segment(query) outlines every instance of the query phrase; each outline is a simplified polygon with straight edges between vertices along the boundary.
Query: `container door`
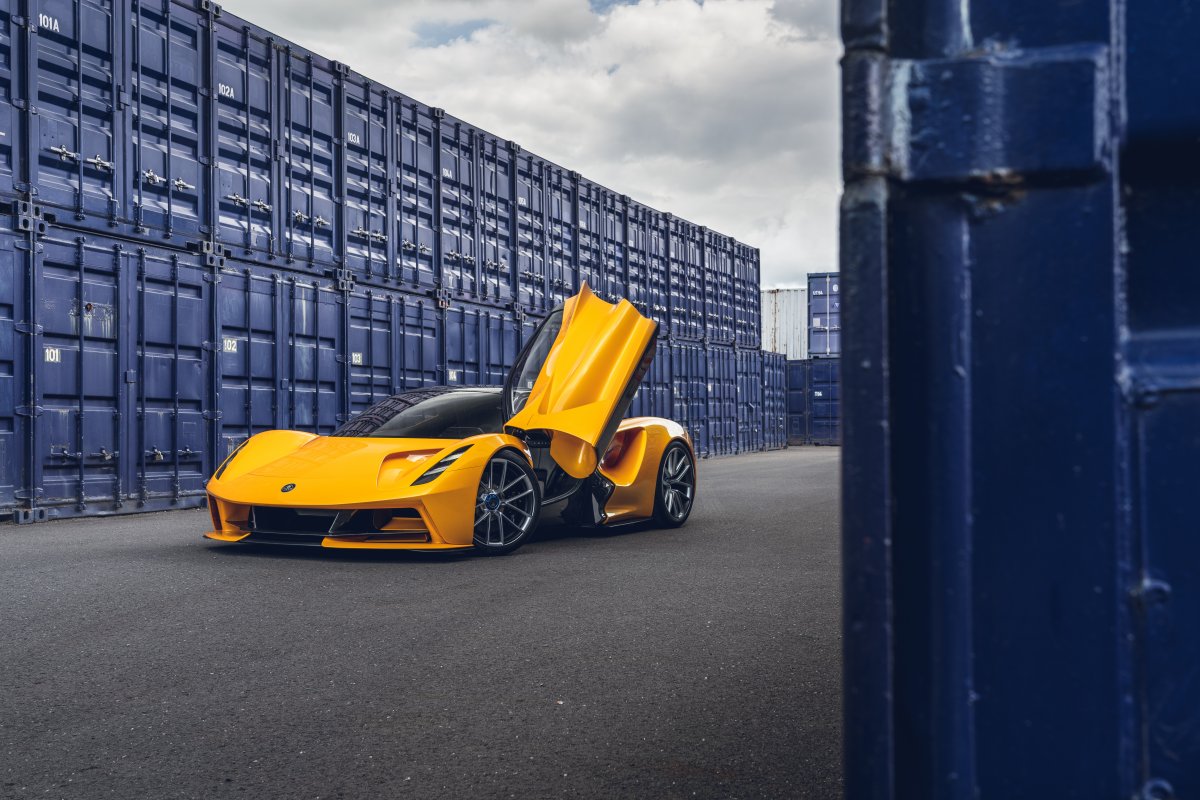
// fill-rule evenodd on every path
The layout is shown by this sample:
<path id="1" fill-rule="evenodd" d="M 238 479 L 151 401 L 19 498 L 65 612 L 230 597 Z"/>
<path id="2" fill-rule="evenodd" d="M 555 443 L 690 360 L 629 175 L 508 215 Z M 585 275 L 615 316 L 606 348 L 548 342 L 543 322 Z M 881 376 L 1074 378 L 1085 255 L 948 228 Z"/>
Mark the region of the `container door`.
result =
<path id="1" fill-rule="evenodd" d="M 38 114 L 30 114 L 32 142 L 30 179 L 38 188 L 40 202 L 100 220 L 113 219 L 120 208 L 115 177 L 119 168 L 116 143 L 123 141 L 124 133 L 118 94 L 123 82 L 122 66 L 114 63 L 118 35 L 112 4 L 98 0 L 44 0 L 31 15 L 37 29 L 29 38 L 36 74 L 27 77 Z"/>
<path id="2" fill-rule="evenodd" d="M 507 144 L 485 134 L 481 148 L 480 211 L 481 296 L 496 302 L 506 303 L 512 300 L 513 255 L 511 251 L 511 237 L 514 224 L 512 206 L 512 155 Z"/>
<path id="3" fill-rule="evenodd" d="M 202 133 L 208 126 L 209 100 L 202 91 L 207 78 L 203 69 L 208 16 L 175 3 L 136 2 L 132 7 L 131 60 L 131 96 L 132 167 L 129 177 L 134 218 L 139 225 L 190 237 L 199 236 L 202 219 L 201 193 L 204 187 Z"/>
<path id="4" fill-rule="evenodd" d="M 17 163 L 18 154 L 22 153 L 20 136 L 22 128 L 20 124 L 20 111 L 14 107 L 13 101 L 20 93 L 17 68 L 14 35 L 19 29 L 15 26 L 10 5 L 6 3 L 0 10 L 0 195 L 14 192 L 14 180 L 19 170 Z"/>
<path id="5" fill-rule="evenodd" d="M 341 247 L 339 228 L 341 222 L 334 199 L 337 185 L 334 145 L 336 134 L 335 100 L 339 79 L 334 72 L 331 64 L 304 52 L 289 49 L 283 56 L 281 100 L 283 104 L 283 212 L 281 216 L 286 253 L 290 258 L 326 264 L 334 264 L 334 255 Z"/>
<path id="6" fill-rule="evenodd" d="M 401 102 L 399 124 L 395 134 L 398 138 L 399 221 L 398 226 L 402 281 L 410 285 L 428 288 L 437 286 L 441 275 L 439 265 L 435 265 L 435 204 L 440 205 L 440 194 L 435 200 L 435 192 L 440 192 L 435 166 L 436 140 L 439 136 L 429 107 L 410 102 Z"/>
<path id="7" fill-rule="evenodd" d="M 21 311 L 25 306 L 26 277 L 30 277 L 24 252 L 18 250 L 16 244 L 25 238 L 6 233 L 0 233 L 0 516 L 4 516 L 18 505 L 18 495 L 25 486 L 22 461 L 22 434 L 25 430 L 23 419 L 16 414 L 17 406 L 23 404 L 24 376 L 27 372 L 25 365 L 28 337 L 18 332 L 17 324 L 29 318 Z"/>
<path id="8" fill-rule="evenodd" d="M 196 256 L 175 254 L 165 250 L 141 248 L 129 256 L 136 283 L 133 301 L 136 305 L 136 367 L 130 387 L 139 423 L 131 433 L 136 440 L 127 460 L 134 471 L 133 493 L 141 505 L 163 500 L 174 502 L 204 493 L 204 482 L 216 462 L 206 458 L 207 421 L 205 415 L 208 390 L 206 367 L 209 357 L 204 345 L 208 339 L 211 290 L 210 270 Z"/>
<path id="9" fill-rule="evenodd" d="M 585 284 L 581 291 L 548 317 L 519 356 L 505 386 L 505 408 L 508 427 L 524 431 L 547 431 L 551 438 L 550 453 L 555 462 L 572 477 L 585 478 L 595 470 L 654 355 L 658 326 L 638 313 L 627 300 L 613 305 L 597 298 Z"/>
<path id="10" fill-rule="evenodd" d="M 255 251 L 269 254 L 275 252 L 276 242 L 273 230 L 274 196 L 276 174 L 274 100 L 275 57 L 273 45 L 252 34 L 249 28 L 233 27 L 219 20 L 215 34 L 215 50 L 217 81 L 214 91 L 217 137 L 216 145 L 218 228 L 219 239 L 234 248 L 234 256 L 244 257 Z"/>
<path id="11" fill-rule="evenodd" d="M 37 321 L 42 327 L 42 350 L 31 372 L 38 430 L 34 440 L 32 485 L 42 490 L 36 505 L 64 507 L 66 513 L 96 513 L 121 509 L 129 493 L 133 476 L 132 408 L 130 398 L 138 377 L 131 356 L 130 324 L 133 314 L 129 275 L 121 245 L 109 242 L 88 242 L 82 237 L 40 238 L 42 255 L 34 260 L 31 278 L 37 285 Z"/>
<path id="12" fill-rule="evenodd" d="M 344 110 L 345 221 L 346 229 L 345 264 L 359 280 L 378 281 L 392 278 L 392 241 L 389 235 L 389 222 L 394 212 L 393 172 L 390 146 L 392 101 L 382 87 L 358 76 L 344 80 Z"/>
<path id="13" fill-rule="evenodd" d="M 436 124 L 441 147 L 438 152 L 441 262 L 441 287 L 457 296 L 474 298 L 478 296 L 476 244 L 478 240 L 475 155 L 476 135 L 474 129 L 458 121 L 443 117 Z"/>

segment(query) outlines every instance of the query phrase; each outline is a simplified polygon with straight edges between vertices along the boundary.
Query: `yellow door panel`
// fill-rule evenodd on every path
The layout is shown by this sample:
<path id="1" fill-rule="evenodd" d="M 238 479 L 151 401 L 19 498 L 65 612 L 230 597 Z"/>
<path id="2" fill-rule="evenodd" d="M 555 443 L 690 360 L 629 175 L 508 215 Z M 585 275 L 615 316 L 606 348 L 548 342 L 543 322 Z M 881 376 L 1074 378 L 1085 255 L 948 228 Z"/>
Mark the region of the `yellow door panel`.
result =
<path id="1" fill-rule="evenodd" d="M 522 431 L 547 431 L 551 436 L 551 456 L 568 475 L 583 479 L 594 472 L 654 354 L 657 324 L 640 314 L 626 299 L 613 304 L 597 298 L 585 284 L 579 294 L 567 300 L 562 309 L 547 319 L 521 355 L 506 386 L 507 426 Z"/>

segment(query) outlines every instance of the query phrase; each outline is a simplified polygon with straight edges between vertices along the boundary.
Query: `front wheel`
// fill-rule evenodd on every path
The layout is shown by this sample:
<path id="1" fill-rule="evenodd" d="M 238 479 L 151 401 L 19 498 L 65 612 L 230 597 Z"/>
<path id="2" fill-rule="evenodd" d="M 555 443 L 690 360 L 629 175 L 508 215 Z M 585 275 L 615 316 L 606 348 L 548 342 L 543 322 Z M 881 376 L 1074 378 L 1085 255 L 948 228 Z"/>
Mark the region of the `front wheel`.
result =
<path id="1" fill-rule="evenodd" d="M 484 468 L 480 482 L 475 510 L 474 533 L 473 542 L 476 549 L 484 554 L 499 555 L 513 552 L 525 542 L 536 527 L 541 506 L 540 487 L 532 469 L 518 454 L 502 451 L 495 454 Z"/>
<path id="2" fill-rule="evenodd" d="M 661 457 L 655 501 L 655 520 L 664 527 L 678 527 L 683 525 L 690 514 L 695 497 L 696 479 L 695 464 L 690 451 L 682 442 L 676 441 L 669 444 Z"/>

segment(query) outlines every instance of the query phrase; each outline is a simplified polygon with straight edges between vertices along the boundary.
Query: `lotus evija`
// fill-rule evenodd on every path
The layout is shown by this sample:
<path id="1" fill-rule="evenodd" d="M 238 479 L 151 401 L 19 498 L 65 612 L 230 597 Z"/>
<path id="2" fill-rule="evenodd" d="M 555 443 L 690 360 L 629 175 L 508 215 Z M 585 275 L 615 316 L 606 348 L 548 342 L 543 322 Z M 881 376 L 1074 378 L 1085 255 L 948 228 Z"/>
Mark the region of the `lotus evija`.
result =
<path id="1" fill-rule="evenodd" d="M 325 436 L 289 430 L 266 431 L 247 439 L 222 462 L 206 486 L 213 527 L 205 536 L 223 542 L 305 544 L 325 547 L 438 551 L 473 548 L 488 554 L 510 553 L 530 538 L 544 506 L 566 500 L 562 515 L 574 525 L 609 526 L 649 520 L 670 528 L 684 524 L 691 512 L 697 484 L 695 454 L 686 428 L 662 418 L 623 418 L 655 352 L 657 326 L 624 300 L 611 305 L 584 288 L 543 320 L 518 357 L 504 387 L 427 387 L 388 397 Z"/>

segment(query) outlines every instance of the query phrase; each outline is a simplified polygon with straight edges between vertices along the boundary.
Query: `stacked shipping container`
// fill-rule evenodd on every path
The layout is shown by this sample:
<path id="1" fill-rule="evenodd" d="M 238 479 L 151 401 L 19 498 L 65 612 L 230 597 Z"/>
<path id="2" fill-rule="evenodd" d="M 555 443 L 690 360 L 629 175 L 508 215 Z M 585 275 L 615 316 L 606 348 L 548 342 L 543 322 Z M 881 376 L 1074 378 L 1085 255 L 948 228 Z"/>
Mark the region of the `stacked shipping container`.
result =
<path id="1" fill-rule="evenodd" d="M 840 412 L 840 358 L 814 358 L 805 360 L 787 361 L 787 443 L 795 445 L 809 444 L 822 445 L 840 445 L 841 435 Z"/>
<path id="2" fill-rule="evenodd" d="M 808 276 L 808 357 L 817 358 L 835 358 L 841 355 L 841 334 L 840 277 L 839 273 L 815 273 Z"/>
<path id="3" fill-rule="evenodd" d="M 645 206 L 438 110 L 413 100 L 225 13 L 209 1 L 45 3 L 27 16 L 0 10 L 0 196 L 11 215 L 0 235 L 0 513 L 23 520 L 199 504 L 203 480 L 222 456 L 250 434 L 278 426 L 325 432 L 387 394 L 420 385 L 498 383 L 539 318 L 586 282 L 604 297 L 627 297 L 660 323 L 659 354 L 631 412 L 673 417 L 688 426 L 705 456 L 778 446 L 764 419 L 764 382 L 782 369 L 759 352 L 759 252 L 730 238 Z"/>

